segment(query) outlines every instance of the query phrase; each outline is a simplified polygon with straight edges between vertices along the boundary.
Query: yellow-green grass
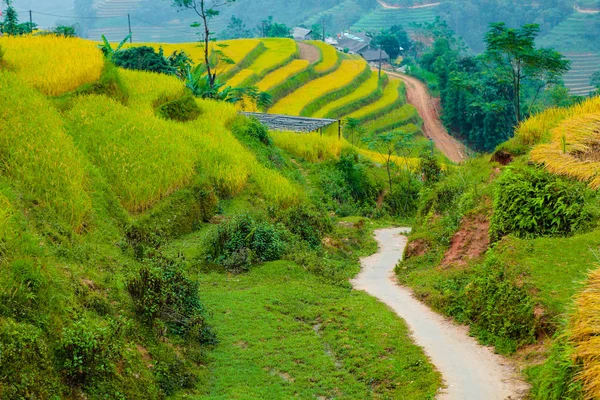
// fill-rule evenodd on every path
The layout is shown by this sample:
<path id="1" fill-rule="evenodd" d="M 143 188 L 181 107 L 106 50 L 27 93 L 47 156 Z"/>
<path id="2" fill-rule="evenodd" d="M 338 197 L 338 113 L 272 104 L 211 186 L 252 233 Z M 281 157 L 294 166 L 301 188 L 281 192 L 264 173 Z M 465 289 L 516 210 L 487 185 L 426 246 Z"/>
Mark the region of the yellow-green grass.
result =
<path id="1" fill-rule="evenodd" d="M 271 108 L 270 112 L 278 114 L 299 115 L 306 105 L 319 98 L 335 90 L 342 88 L 350 83 L 363 72 L 365 68 L 365 64 L 364 60 L 344 60 L 338 69 L 334 72 L 312 81 L 308 83 L 279 101 Z"/>
<path id="2" fill-rule="evenodd" d="M 260 45 L 260 40 L 256 39 L 237 39 L 233 40 L 227 40 L 210 43 L 210 49 L 217 49 L 223 51 L 225 55 L 237 64 L 241 62 L 247 55 Z M 184 43 L 172 44 L 150 43 L 138 43 L 127 46 L 137 46 L 144 45 L 153 47 L 157 50 L 162 46 L 165 56 L 169 56 L 176 51 L 184 51 L 196 64 L 204 62 L 204 45 L 197 43 Z M 217 72 L 222 73 L 226 72 L 233 67 L 233 65 L 221 63 Z M 227 47 L 217 47 L 222 44 Z"/>
<path id="3" fill-rule="evenodd" d="M 321 54 L 321 58 L 314 66 L 315 71 L 320 73 L 324 72 L 329 71 L 334 68 L 339 61 L 339 54 L 336 49 L 332 46 L 328 44 L 321 41 L 308 41 L 306 42 L 316 47 L 320 50 Z"/>
<path id="4" fill-rule="evenodd" d="M 555 108 L 549 109 L 529 118 L 521 123 L 515 133 L 515 139 L 518 143 L 531 146 L 551 139 L 550 131 L 566 119 L 572 117 L 585 114 L 596 113 L 600 110 L 600 97 L 596 96 L 577 105 L 567 108 Z"/>
<path id="5" fill-rule="evenodd" d="M 16 74 L 0 70 L 0 147 L 0 157 L 2 161 L 2 174 L 7 176 L 17 184 L 28 200 L 40 207 L 53 211 L 59 218 L 67 223 L 76 231 L 80 231 L 88 221 L 91 208 L 91 201 L 88 195 L 88 180 L 85 170 L 85 160 L 75 146 L 72 139 L 65 131 L 60 115 L 44 96 L 20 79 Z"/>
<path id="6" fill-rule="evenodd" d="M 0 240 L 6 241 L 8 239 L 12 236 L 11 222 L 14 212 L 14 210 L 8 198 L 4 194 L 0 193 Z"/>
<path id="7" fill-rule="evenodd" d="M 50 36 L 6 36 L 0 37 L 0 45 L 5 52 L 4 61 L 8 64 L 8 68 L 14 71 L 23 81 L 33 86 L 46 95 L 56 96 L 71 91 L 84 84 L 96 81 L 100 78 L 104 65 L 104 58 L 95 43 L 77 38 L 68 38 L 48 35 Z"/>
<path id="8" fill-rule="evenodd" d="M 155 116 L 152 104 L 162 94 L 176 94 L 183 91 L 181 84 L 176 78 L 145 72 L 122 70 L 121 74 L 122 80 L 131 93 L 129 107 L 123 107 L 105 98 L 96 97 L 82 101 L 74 107 L 69 116 L 74 134 L 93 160 L 103 171 L 124 206 L 131 211 L 143 211 L 162 198 L 187 183 L 199 172 L 201 178 L 213 185 L 223 197 L 234 196 L 244 190 L 250 178 L 265 199 L 283 205 L 291 204 L 297 200 L 299 190 L 276 172 L 267 169 L 258 163 L 252 153 L 239 143 L 225 126 L 236 117 L 235 106 L 226 103 L 207 100 L 197 100 L 203 114 L 196 120 L 185 123 L 166 121 Z"/>
<path id="9" fill-rule="evenodd" d="M 285 132 L 277 132 L 273 131 L 271 135 L 275 144 L 286 151 L 295 156 L 310 162 L 318 162 L 333 159 L 338 159 L 343 149 L 350 145 L 343 139 L 338 139 L 337 136 L 321 135 L 315 132 L 307 133 Z"/>
<path id="10" fill-rule="evenodd" d="M 347 105 L 368 96 L 379 88 L 379 79 L 377 73 L 373 72 L 368 80 L 361 85 L 349 95 L 342 97 L 335 101 L 330 102 L 323 107 L 312 116 L 318 118 L 323 118 L 330 112 L 334 110 Z"/>
<path id="11" fill-rule="evenodd" d="M 533 161 L 543 164 L 547 170 L 553 173 L 572 177 L 585 182 L 589 182 L 590 187 L 595 189 L 600 188 L 600 162 L 597 156 L 598 148 L 600 148 L 600 138 L 598 134 L 600 130 L 600 112 L 593 114 L 583 114 L 571 117 L 567 119 L 551 131 L 551 142 L 547 144 L 539 144 L 531 151 L 530 156 Z"/>
<path id="12" fill-rule="evenodd" d="M 68 116 L 70 123 L 70 131 L 78 145 L 101 170 L 125 208 L 133 212 L 139 212 L 148 208 L 157 201 L 190 181 L 194 173 L 194 150 L 186 141 L 180 126 L 158 118 L 139 114 L 133 109 L 128 108 L 113 100 L 106 97 L 93 95 L 79 98 Z"/>
<path id="13" fill-rule="evenodd" d="M 418 113 L 414 106 L 406 104 L 399 108 L 373 120 L 369 121 L 363 125 L 367 132 L 376 133 L 393 130 L 402 126 L 410 122 L 418 122 L 419 118 Z"/>
<path id="14" fill-rule="evenodd" d="M 394 163 L 400 167 L 405 167 L 409 169 L 416 170 L 419 164 L 419 158 L 410 157 L 406 158 L 398 156 L 391 156 L 390 160 Z M 374 151 L 366 149 L 360 149 L 359 153 L 374 162 L 378 164 L 383 165 L 387 162 L 387 155 Z"/>
<path id="15" fill-rule="evenodd" d="M 292 76 L 293 76 L 308 68 L 309 66 L 309 61 L 305 60 L 294 60 L 287 65 L 272 72 L 267 75 L 260 81 L 257 84 L 258 89 L 262 91 L 267 91 L 272 88 L 282 83 Z"/>
<path id="16" fill-rule="evenodd" d="M 375 115 L 381 111 L 393 106 L 399 101 L 400 97 L 399 90 L 401 90 L 402 84 L 401 80 L 391 80 L 385 88 L 383 92 L 383 96 L 378 100 L 365 107 L 350 114 L 347 117 L 365 120 L 369 119 L 370 116 Z"/>

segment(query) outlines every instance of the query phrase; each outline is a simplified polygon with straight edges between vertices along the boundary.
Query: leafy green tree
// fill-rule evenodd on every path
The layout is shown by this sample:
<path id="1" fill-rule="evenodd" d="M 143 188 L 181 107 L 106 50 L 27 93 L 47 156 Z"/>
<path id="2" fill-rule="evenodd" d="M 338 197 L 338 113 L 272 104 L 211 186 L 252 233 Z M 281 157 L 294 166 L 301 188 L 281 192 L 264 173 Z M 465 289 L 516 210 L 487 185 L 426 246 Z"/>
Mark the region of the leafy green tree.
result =
<path id="1" fill-rule="evenodd" d="M 344 120 L 343 131 L 345 137 L 349 139 L 353 147 L 357 141 L 365 134 L 365 130 L 361 125 L 359 119 L 349 117 Z"/>
<path id="2" fill-rule="evenodd" d="M 400 43 L 397 37 L 387 31 L 382 31 L 373 38 L 372 44 L 383 50 L 389 55 L 391 60 L 395 59 L 399 56 L 400 52 Z"/>
<path id="3" fill-rule="evenodd" d="M 247 28 L 241 18 L 236 18 L 233 14 L 231 19 L 225 30 L 223 30 L 219 36 L 223 39 L 230 39 L 249 38 L 254 36 L 251 30 Z"/>
<path id="4" fill-rule="evenodd" d="M 485 58 L 491 66 L 490 71 L 495 74 L 500 81 L 511 83 L 512 91 L 509 95 L 514 104 L 516 123 L 520 123 L 522 119 L 522 101 L 523 81 L 529 79 L 537 81 L 541 90 L 546 85 L 557 81 L 569 68 L 570 62 L 559 53 L 551 49 L 536 48 L 535 39 L 539 32 L 539 24 L 527 24 L 520 28 L 507 28 L 504 23 L 492 23 L 485 37 L 486 47 Z"/>
<path id="5" fill-rule="evenodd" d="M 36 29 L 37 25 L 28 22 L 24 23 L 19 23 L 18 15 L 12 4 L 12 0 L 2 0 L 6 7 L 4 14 L 4 20 L 0 24 L 0 32 L 9 35 L 21 35 L 33 32 L 34 29 Z"/>
<path id="6" fill-rule="evenodd" d="M 316 40 L 322 40 L 323 38 L 323 28 L 321 24 L 313 24 L 311 27 L 311 34 L 310 32 L 311 39 Z"/>
<path id="7" fill-rule="evenodd" d="M 211 87 L 215 85 L 217 78 L 217 72 L 211 66 L 211 55 L 209 43 L 212 33 L 209 27 L 209 21 L 213 18 L 219 15 L 218 7 L 229 5 L 235 2 L 235 0 L 172 0 L 172 5 L 182 10 L 193 10 L 201 19 L 201 23 L 195 22 L 191 27 L 203 29 L 202 36 L 204 44 L 204 65 L 206 72 L 208 82 Z"/>
<path id="8" fill-rule="evenodd" d="M 286 24 L 281 24 L 274 22 L 273 17 L 269 15 L 268 19 L 263 21 L 264 30 L 264 35 L 267 37 L 291 37 L 291 32 L 292 32 L 291 28 L 285 25 Z M 263 28 L 260 27 L 258 28 L 262 30 Z"/>
<path id="9" fill-rule="evenodd" d="M 53 33 L 60 36 L 69 37 L 75 37 L 76 35 L 76 30 L 75 26 L 63 25 L 58 25 L 52 30 L 52 34 Z"/>
<path id="10" fill-rule="evenodd" d="M 118 66 L 126 69 L 147 71 L 172 75 L 176 75 L 176 68 L 172 66 L 164 55 L 162 48 L 162 46 L 157 53 L 152 47 L 146 46 L 138 46 L 120 51 L 113 56 L 112 61 Z"/>
<path id="11" fill-rule="evenodd" d="M 411 53 L 413 49 L 413 43 L 408 34 L 401 25 L 393 25 L 389 30 L 390 34 L 396 37 L 402 50 L 406 53 Z"/>
<path id="12" fill-rule="evenodd" d="M 408 163 L 408 159 L 414 145 L 414 142 L 411 135 L 401 130 L 399 130 L 377 135 L 370 138 L 364 138 L 363 141 L 367 143 L 369 149 L 378 153 L 384 161 L 384 166 L 386 173 L 386 183 L 389 189 L 389 193 L 393 193 L 393 186 L 399 173 L 403 171 L 408 171 L 409 167 Z M 401 157 L 402 163 L 398 164 L 395 157 Z"/>

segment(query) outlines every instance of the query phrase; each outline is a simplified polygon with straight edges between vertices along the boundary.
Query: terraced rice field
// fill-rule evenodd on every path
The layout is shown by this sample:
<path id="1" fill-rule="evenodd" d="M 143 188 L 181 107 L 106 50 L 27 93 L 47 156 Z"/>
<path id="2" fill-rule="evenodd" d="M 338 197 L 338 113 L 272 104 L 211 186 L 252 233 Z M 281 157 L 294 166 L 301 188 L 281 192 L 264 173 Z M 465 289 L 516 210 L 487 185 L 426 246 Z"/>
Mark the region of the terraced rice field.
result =
<path id="1" fill-rule="evenodd" d="M 418 23 L 433 22 L 437 14 L 438 6 L 412 9 L 387 9 L 380 6 L 362 18 L 352 27 L 352 30 L 373 31 L 377 31 L 388 28 L 394 25 L 402 25 L 408 31 L 412 31 L 411 24 Z"/>
<path id="2" fill-rule="evenodd" d="M 302 87 L 282 99 L 271 108 L 270 112 L 276 114 L 299 115 L 304 107 L 309 103 L 333 91 L 348 85 L 364 71 L 366 64 L 364 60 L 352 59 L 344 60 L 338 69 L 331 73 L 308 83 Z"/>
<path id="3" fill-rule="evenodd" d="M 567 54 L 566 57 L 572 62 L 570 71 L 563 78 L 566 86 L 567 86 L 572 94 L 586 96 L 596 89 L 591 86 L 590 80 L 593 73 L 600 70 L 600 53 L 585 53 L 583 54 Z"/>
<path id="4" fill-rule="evenodd" d="M 267 91 L 272 88 L 282 83 L 286 80 L 300 72 L 306 69 L 310 65 L 309 61 L 305 60 L 294 60 L 287 65 L 272 72 L 265 76 L 261 81 L 257 83 L 257 87 L 262 91 Z"/>
<path id="5" fill-rule="evenodd" d="M 377 73 L 373 72 L 369 79 L 350 94 L 327 104 L 314 114 L 313 117 L 320 118 L 324 118 L 330 112 L 362 99 L 370 95 L 374 92 L 378 90 L 379 84 L 379 78 Z"/>
<path id="6" fill-rule="evenodd" d="M 377 101 L 352 113 L 348 117 L 360 119 L 367 118 L 371 114 L 375 113 L 379 110 L 389 107 L 399 100 L 399 89 L 402 84 L 400 80 L 391 80 L 388 84 L 384 90 L 383 96 Z"/>

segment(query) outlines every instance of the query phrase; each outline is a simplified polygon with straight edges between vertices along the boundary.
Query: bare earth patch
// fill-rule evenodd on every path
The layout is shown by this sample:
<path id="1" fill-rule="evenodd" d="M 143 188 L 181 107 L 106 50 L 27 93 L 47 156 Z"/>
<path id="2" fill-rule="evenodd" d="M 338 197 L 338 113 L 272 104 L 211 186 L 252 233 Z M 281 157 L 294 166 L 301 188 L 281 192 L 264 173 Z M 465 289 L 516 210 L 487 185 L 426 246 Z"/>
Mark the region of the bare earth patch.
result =
<path id="1" fill-rule="evenodd" d="M 452 238 L 450 247 L 447 251 L 440 265 L 441 268 L 447 268 L 451 266 L 466 266 L 469 261 L 479 257 L 485 253 L 489 245 L 489 239 L 488 234 L 490 222 L 488 218 L 482 215 L 477 215 L 464 218 L 459 229 Z"/>
<path id="2" fill-rule="evenodd" d="M 306 60 L 310 62 L 311 64 L 319 61 L 321 55 L 319 49 L 307 43 L 298 42 L 298 46 L 300 55 L 300 59 Z"/>

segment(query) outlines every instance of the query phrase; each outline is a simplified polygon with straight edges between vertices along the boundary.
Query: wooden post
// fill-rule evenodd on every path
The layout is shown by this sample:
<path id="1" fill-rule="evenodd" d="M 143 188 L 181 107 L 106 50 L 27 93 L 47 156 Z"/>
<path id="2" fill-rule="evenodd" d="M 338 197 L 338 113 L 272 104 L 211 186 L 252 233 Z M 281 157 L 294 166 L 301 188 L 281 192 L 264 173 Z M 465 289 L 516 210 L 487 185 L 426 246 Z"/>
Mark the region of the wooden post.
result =
<path id="1" fill-rule="evenodd" d="M 323 18 L 322 23 L 322 39 L 325 43 L 326 38 L 325 37 L 325 18 Z"/>
<path id="2" fill-rule="evenodd" d="M 378 78 L 381 79 L 381 72 L 382 64 L 381 60 L 382 56 L 382 50 L 380 46 L 379 51 L 379 69 Z"/>
<path id="3" fill-rule="evenodd" d="M 342 123 L 341 119 L 339 120 L 338 121 L 338 139 L 341 139 L 341 121 Z"/>
<path id="4" fill-rule="evenodd" d="M 132 34 L 131 23 L 130 14 L 128 12 L 128 19 L 129 35 L 129 40 L 131 44 L 132 42 Z"/>
<path id="5" fill-rule="evenodd" d="M 33 31 L 33 25 L 32 12 L 33 11 L 29 10 L 30 27 L 30 33 L 34 32 Z"/>
<path id="6" fill-rule="evenodd" d="M 320 134 L 322 137 L 323 133 L 323 128 L 322 127 L 320 128 L 319 129 Z"/>

